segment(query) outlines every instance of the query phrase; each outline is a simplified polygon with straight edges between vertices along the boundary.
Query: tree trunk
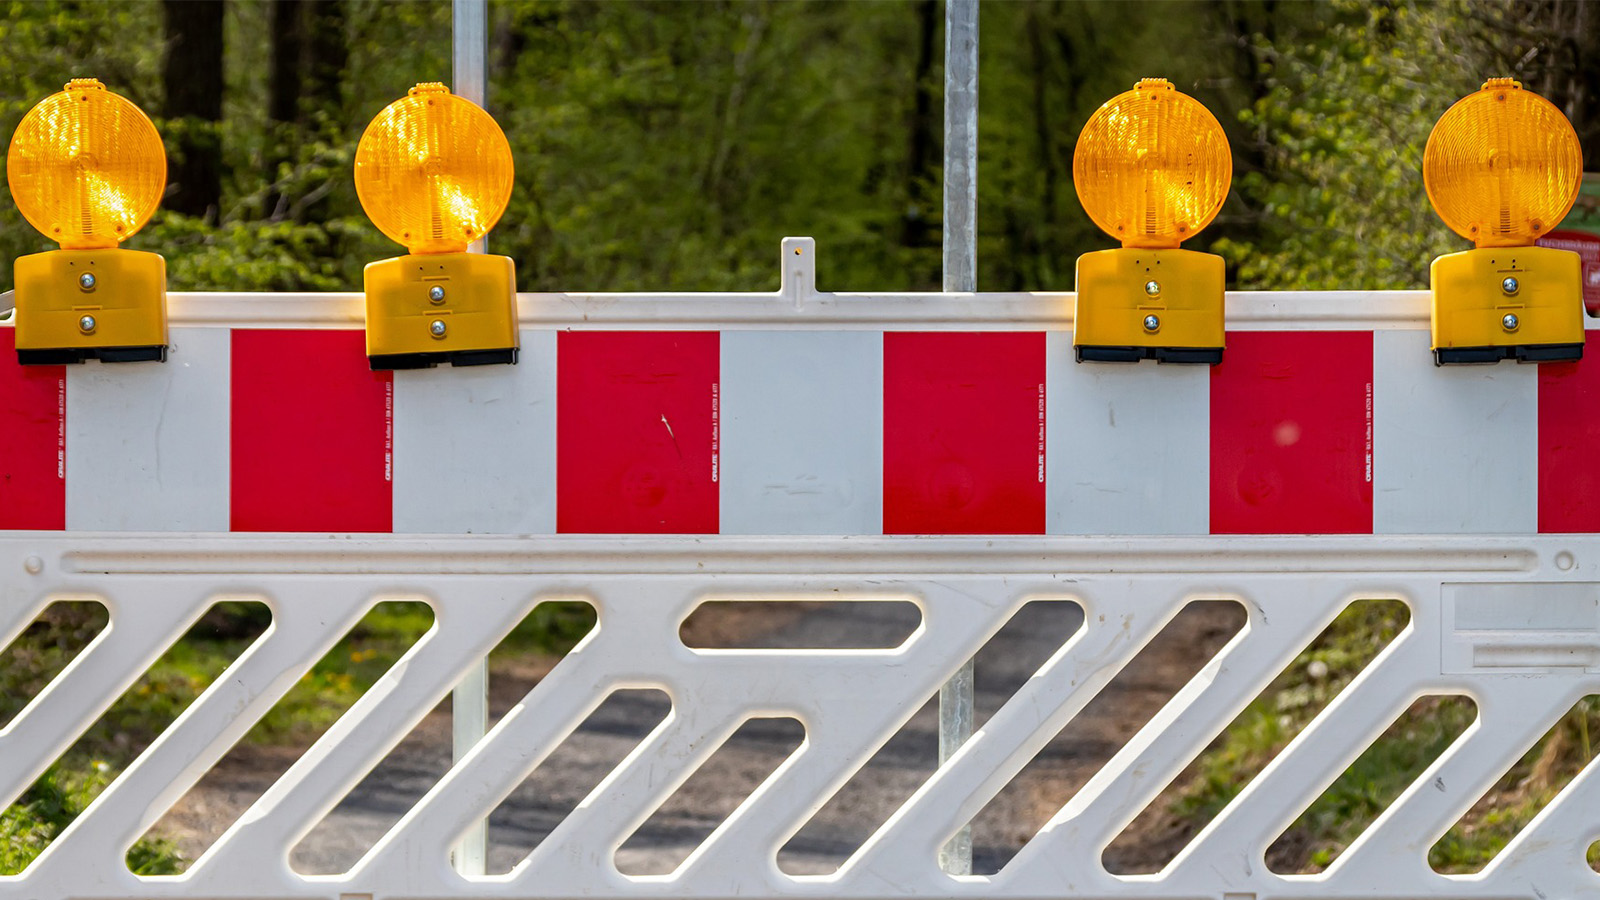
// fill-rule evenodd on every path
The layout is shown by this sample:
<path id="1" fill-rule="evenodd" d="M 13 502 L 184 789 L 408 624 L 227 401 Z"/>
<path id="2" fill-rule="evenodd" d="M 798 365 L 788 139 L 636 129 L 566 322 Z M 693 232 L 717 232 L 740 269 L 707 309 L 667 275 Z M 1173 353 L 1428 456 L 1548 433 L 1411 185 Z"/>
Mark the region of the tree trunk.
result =
<path id="1" fill-rule="evenodd" d="M 222 116 L 223 85 L 223 3 L 219 0 L 163 0 L 166 46 L 163 75 L 166 99 L 165 110 L 174 152 L 169 164 L 170 193 L 163 202 L 168 209 L 189 215 L 216 218 L 221 198 L 221 141 L 218 127 Z"/>
<path id="2" fill-rule="evenodd" d="M 266 165 L 268 182 L 275 187 L 268 192 L 264 213 L 268 218 L 318 222 L 324 218 L 326 191 L 297 196 L 292 185 L 283 183 L 283 167 L 295 164 L 294 150 L 316 136 L 336 138 L 345 126 L 343 102 L 345 74 L 350 56 L 345 30 L 346 6 L 343 0 L 274 0 L 271 25 L 271 70 L 269 82 L 268 115 L 272 133 Z"/>
<path id="3" fill-rule="evenodd" d="M 935 101 L 943 95 L 942 86 L 935 82 L 938 36 L 941 32 L 939 13 L 942 7 L 936 0 L 923 0 L 916 7 L 919 46 L 915 70 L 913 106 L 910 124 L 905 175 L 905 206 L 902 216 L 901 245 L 909 249 L 923 249 L 938 245 L 940 216 L 930 215 L 931 210 L 941 209 L 937 187 L 938 155 L 941 150 L 942 110 Z M 929 278 L 934 285 L 940 282 L 936 269 Z M 917 280 L 923 281 L 922 273 L 917 272 Z"/>
<path id="4" fill-rule="evenodd" d="M 301 91 L 302 23 L 303 4 L 297 0 L 274 0 L 271 25 L 271 66 L 268 111 L 269 118 L 276 123 L 293 123 L 297 121 L 299 100 Z"/>
<path id="5" fill-rule="evenodd" d="M 304 124 L 321 125 L 313 119 L 323 116 L 337 128 L 342 127 L 343 89 L 349 54 L 345 31 L 345 0 L 309 0 L 306 12 L 310 27 L 305 49 L 309 54 L 305 71 L 309 76 L 305 85 L 305 101 L 300 110 L 300 121 Z"/>

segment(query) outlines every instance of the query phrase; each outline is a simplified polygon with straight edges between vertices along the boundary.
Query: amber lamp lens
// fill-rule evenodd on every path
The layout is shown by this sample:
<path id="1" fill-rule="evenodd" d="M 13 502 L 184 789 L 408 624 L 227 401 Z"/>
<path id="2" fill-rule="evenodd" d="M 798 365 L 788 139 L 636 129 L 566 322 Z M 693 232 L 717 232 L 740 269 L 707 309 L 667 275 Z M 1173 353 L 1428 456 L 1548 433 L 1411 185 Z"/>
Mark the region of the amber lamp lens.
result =
<path id="1" fill-rule="evenodd" d="M 510 146 L 502 130 L 486 111 L 437 84 L 421 84 L 380 112 L 368 126 L 358 145 L 355 161 L 355 179 L 360 202 L 369 217 L 384 234 L 414 253 L 460 252 L 491 229 L 505 211 L 512 191 L 513 167 Z"/>
<path id="2" fill-rule="evenodd" d="M 1451 229 L 1482 247 L 1527 246 L 1557 225 L 1571 209 L 1577 197 L 1582 176 L 1581 148 L 1573 127 L 1556 106 L 1507 77 L 1488 80 L 1481 90 L 1458 101 L 1437 121 L 1424 150 L 1423 169 L 1426 190 L 1436 212 Z"/>
<path id="3" fill-rule="evenodd" d="M 74 79 L 63 90 L 44 99 L 24 116 L 12 138 L 7 157 L 7 176 L 13 199 L 29 224 L 65 249 L 110 249 L 138 231 L 154 213 L 166 186 L 166 159 L 161 139 L 150 119 L 128 99 L 107 90 L 95 79 Z"/>
<path id="4" fill-rule="evenodd" d="M 1095 224 L 1128 248 L 1174 248 L 1209 224 L 1221 208 L 1231 184 L 1231 152 L 1219 122 L 1200 102 L 1178 91 L 1164 79 L 1144 79 L 1133 89 L 1108 101 L 1088 119 L 1074 153 L 1073 178 L 1080 201 Z"/>

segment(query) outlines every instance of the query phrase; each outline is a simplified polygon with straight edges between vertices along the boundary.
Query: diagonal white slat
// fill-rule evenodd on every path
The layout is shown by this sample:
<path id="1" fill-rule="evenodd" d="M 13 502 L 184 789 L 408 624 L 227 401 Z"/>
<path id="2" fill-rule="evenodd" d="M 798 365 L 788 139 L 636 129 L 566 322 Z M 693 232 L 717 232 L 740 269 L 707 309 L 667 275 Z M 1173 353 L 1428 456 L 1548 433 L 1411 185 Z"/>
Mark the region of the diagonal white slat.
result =
<path id="1" fill-rule="evenodd" d="M 971 658 L 1033 594 L 997 584 L 984 586 L 944 583 L 929 586 L 918 600 L 925 612 L 924 628 L 897 651 L 843 654 L 816 653 L 778 679 L 770 679 L 771 661 L 766 654 L 719 655 L 700 660 L 698 665 L 719 667 L 737 657 L 744 672 L 718 681 L 750 687 L 758 676 L 772 682 L 766 691 L 749 691 L 750 703 L 791 711 L 807 728 L 805 747 L 769 778 L 769 783 L 807 785 L 807 790 L 762 790 L 752 796 L 686 861 L 680 872 L 686 890 L 721 891 L 749 887 L 735 882 L 740 860 L 758 858 L 774 862 L 763 874 L 781 879 L 774 860 L 780 847 L 935 694 L 952 673 L 935 662 Z M 985 603 L 981 614 L 962 601 L 975 598 Z"/>
<path id="2" fill-rule="evenodd" d="M 1215 864 L 1207 858 L 1219 853 L 1239 862 L 1243 873 L 1262 867 L 1266 847 L 1346 769 L 1422 692 L 1406 677 L 1424 640 L 1414 629 L 1401 634 L 1298 735 L 1171 864 L 1169 872 L 1180 873 L 1190 866 Z M 1406 684 L 1406 690 L 1391 690 L 1396 683 Z"/>
<path id="3" fill-rule="evenodd" d="M 530 856 L 528 869 L 517 880 L 531 884 L 547 878 L 580 882 L 621 880 L 609 853 L 573 854 L 565 850 L 573 846 L 617 848 L 708 759 L 744 721 L 736 712 L 716 702 L 696 701 L 675 706 L 673 715 L 649 736 L 606 780 L 607 805 L 586 807 L 561 822 Z"/>
<path id="4" fill-rule="evenodd" d="M 170 603 L 164 591 L 131 585 L 118 591 L 116 597 L 83 588 L 57 596 L 61 599 L 95 599 L 106 604 L 111 618 L 105 630 L 20 712 L 0 738 L 0 760 L 16 761 L 0 767 L 0 803 L 9 805 L 91 726 L 210 605 L 207 594 L 190 595 L 184 602 Z M 139 615 L 123 613 L 138 608 Z"/>
<path id="5" fill-rule="evenodd" d="M 0 587 L 0 618 L 13 633 L 51 599 L 105 597 L 113 625 L 0 740 L 0 779 L 12 784 L 62 749 L 216 598 L 263 597 L 279 611 L 274 629 L 239 660 L 22 875 L 0 876 L 0 900 L 40 897 L 253 900 L 380 896 L 390 900 L 540 896 L 725 900 L 749 896 L 870 900 L 983 896 L 1011 900 L 1064 896 L 1176 900 L 1237 894 L 1303 900 L 1397 897 L 1464 900 L 1586 896 L 1600 881 L 1582 855 L 1599 833 L 1595 768 L 1578 777 L 1480 877 L 1440 877 L 1425 866 L 1426 846 L 1574 699 L 1600 690 L 1600 667 L 1583 664 L 1600 623 L 1571 614 L 1587 586 L 1600 584 L 1600 539 L 1593 536 L 1417 538 L 708 538 L 475 538 L 107 537 L 63 534 L 0 537 L 0 567 L 30 573 Z M 121 857 L 128 843 L 194 783 L 372 601 L 423 596 L 439 611 L 439 624 L 276 783 L 185 876 L 143 879 L 129 875 Z M 1099 851 L 1348 602 L 1364 597 L 1400 597 L 1413 609 L 1410 629 L 1350 686 L 1159 876 L 1115 877 L 1100 865 Z M 539 599 L 582 597 L 597 604 L 601 625 L 426 794 L 346 875 L 302 877 L 288 867 L 287 851 L 396 746 L 424 713 Z M 938 870 L 936 846 L 986 803 L 1191 600 L 1233 597 L 1249 607 L 1249 628 L 1193 677 L 998 876 L 956 878 Z M 1088 621 L 834 876 L 790 877 L 777 870 L 775 853 L 949 677 L 1029 599 L 1080 600 Z M 1416 695 L 1466 693 L 1481 703 L 1484 723 L 1450 750 L 1322 876 L 1278 876 L 1262 868 L 1263 849 Z M 674 712 L 510 875 L 467 879 L 449 868 L 449 848 L 532 773 L 614 689 L 654 687 L 672 696 Z M 805 743 L 670 875 L 631 879 L 616 872 L 611 854 L 749 716 L 793 716 L 807 727 Z M 809 598 L 910 599 L 923 610 L 924 624 L 898 649 L 691 651 L 678 638 L 678 626 L 697 605 L 711 599 Z M 1516 604 L 1502 635 L 1494 619 L 1447 617 L 1447 596 Z M 1517 641 L 1516 668 L 1500 668 L 1495 655 L 1455 654 L 1444 672 L 1445 646 Z M 1561 633 L 1529 632 L 1523 621 L 1561 625 Z"/>
<path id="6" fill-rule="evenodd" d="M 1098 591 L 1073 592 L 1083 605 L 1087 626 L 1060 651 L 939 769 L 839 873 L 842 880 L 871 877 L 862 873 L 890 858 L 934 861 L 937 848 L 984 807 L 1181 609 L 1181 598 L 1161 593 L 1134 601 L 1125 586 L 1113 582 Z M 919 873 L 930 885 L 946 878 L 934 867 Z"/>
<path id="7" fill-rule="evenodd" d="M 457 837 L 501 802 L 617 687 L 641 684 L 637 679 L 617 678 L 607 671 L 608 649 L 622 629 L 609 629 L 603 617 L 596 631 L 551 671 L 527 697 L 501 717 L 491 731 L 430 790 L 352 869 L 352 877 L 370 872 L 400 873 L 420 890 L 451 890 L 459 879 L 448 864 L 448 849 Z"/>
<path id="8" fill-rule="evenodd" d="M 31 596 L 27 591 L 0 585 L 0 653 L 4 653 L 12 644 L 51 604 L 50 598 L 42 596 Z M 0 736 L 4 735 L 6 728 L 0 728 Z"/>
<path id="9" fill-rule="evenodd" d="M 1525 679 L 1501 679 L 1474 687 L 1471 693 L 1478 706 L 1479 720 L 1449 748 L 1353 843 L 1334 862 L 1328 873 L 1332 879 L 1342 877 L 1345 868 L 1357 873 L 1398 871 L 1410 866 L 1422 874 L 1431 847 L 1567 710 L 1550 708 L 1545 690 Z"/>
<path id="10" fill-rule="evenodd" d="M 352 586 L 303 585 L 289 587 L 284 594 L 301 602 L 276 604 L 273 627 L 222 673 L 41 855 L 34 865 L 46 878 L 52 869 L 80 869 L 86 862 L 107 867 L 105 878 L 126 877 L 128 871 L 117 853 L 105 858 L 95 852 L 128 847 L 202 777 L 242 737 L 359 618 L 372 603 L 367 593 Z M 114 611 L 113 629 L 121 617 L 133 617 L 131 609 Z"/>
<path id="11" fill-rule="evenodd" d="M 488 653 L 530 610 L 534 601 L 513 582 L 501 579 L 429 598 L 431 606 L 448 611 L 436 617 L 435 627 L 423 636 L 233 825 L 191 869 L 195 880 L 224 879 L 264 847 L 278 848 L 286 857 L 294 845 L 339 803 L 447 695 L 473 660 Z M 470 605 L 470 616 L 458 611 Z"/>
<path id="12" fill-rule="evenodd" d="M 1270 617 L 1255 608 L 1245 628 L 1166 703 L 1163 707 L 1065 806 L 996 878 L 997 883 L 1045 885 L 1061 878 L 1065 870 L 1099 868 L 1101 851 L 1288 665 L 1341 610 L 1342 595 L 1323 597 L 1330 589 L 1312 582 L 1284 582 L 1254 594 L 1254 603 L 1274 608 Z M 1207 597 L 1245 596 L 1238 589 L 1205 591 Z"/>
<path id="13" fill-rule="evenodd" d="M 1600 882 L 1600 875 L 1585 863 L 1587 851 L 1593 843 L 1600 840 L 1600 820 L 1594 812 L 1600 805 L 1600 756 L 1593 760 L 1503 849 L 1481 875 L 1485 890 L 1513 893 L 1529 882 L 1541 886 L 1546 897 L 1587 896 Z M 1590 684 L 1590 692 L 1600 690 L 1600 685 Z"/>

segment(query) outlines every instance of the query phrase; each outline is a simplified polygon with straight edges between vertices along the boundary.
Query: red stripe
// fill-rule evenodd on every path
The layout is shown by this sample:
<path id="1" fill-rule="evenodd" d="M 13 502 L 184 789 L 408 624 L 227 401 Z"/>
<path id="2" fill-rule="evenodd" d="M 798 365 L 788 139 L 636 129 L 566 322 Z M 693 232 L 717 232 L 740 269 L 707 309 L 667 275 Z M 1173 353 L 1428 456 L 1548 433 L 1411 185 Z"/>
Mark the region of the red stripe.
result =
<path id="1" fill-rule="evenodd" d="M 570 332 L 562 332 L 558 337 L 557 530 L 562 533 L 716 533 L 719 527 L 718 466 L 720 335 L 716 332 Z"/>
<path id="2" fill-rule="evenodd" d="M 1372 417 L 1373 345 L 1371 332 L 1231 332 L 1224 360 L 1211 371 L 1211 529 L 1213 533 L 1370 533 L 1372 529 Z"/>
<path id="3" fill-rule="evenodd" d="M 346 330 L 239 330 L 232 332 L 231 443 L 231 528 L 236 531 L 385 532 L 392 531 L 392 493 L 391 489 L 393 374 L 369 371 L 363 332 Z"/>
<path id="4" fill-rule="evenodd" d="M 1044 436 L 1045 335 L 1041 333 L 926 333 L 885 333 L 884 342 L 884 532 L 894 534 L 1043 534 L 1045 529 Z"/>
<path id="5" fill-rule="evenodd" d="M 1548 533 L 1584 533 L 1600 531 L 1600 364 L 1591 359 L 1572 363 L 1548 363 L 1539 365 L 1538 420 L 1538 531 Z"/>
<path id="6" fill-rule="evenodd" d="M 62 530 L 65 526 L 65 366 L 20 366 L 16 359 L 13 328 L 0 328 L 0 419 L 0 529 L 29 530 Z"/>

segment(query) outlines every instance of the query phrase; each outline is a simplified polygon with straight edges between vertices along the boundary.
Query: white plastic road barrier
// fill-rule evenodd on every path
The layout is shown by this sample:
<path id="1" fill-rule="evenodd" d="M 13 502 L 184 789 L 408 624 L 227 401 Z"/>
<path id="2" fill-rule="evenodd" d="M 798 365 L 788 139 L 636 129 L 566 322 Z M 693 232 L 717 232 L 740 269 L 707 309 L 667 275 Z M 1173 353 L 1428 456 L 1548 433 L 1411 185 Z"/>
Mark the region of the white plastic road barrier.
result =
<path id="1" fill-rule="evenodd" d="M 1600 788 L 1592 763 L 1478 876 L 1444 876 L 1429 869 L 1426 852 L 1577 699 L 1600 691 L 1599 363 L 1435 369 L 1428 353 L 1423 293 L 1231 294 L 1227 357 L 1216 369 L 1073 364 L 1069 295 L 847 295 L 816 292 L 812 241 L 788 239 L 780 292 L 742 295 L 524 295 L 521 365 L 377 374 L 365 370 L 357 295 L 175 295 L 168 363 L 21 369 L 0 357 L 0 644 L 9 643 L 53 600 L 101 601 L 111 625 L 0 733 L 0 802 L 12 803 L 213 601 L 257 597 L 271 606 L 274 624 L 22 874 L 0 878 L 0 898 L 834 897 L 1574 898 L 1600 894 L 1584 852 L 1600 837 Z M 1360 598 L 1398 598 L 1412 611 L 1406 630 L 1159 876 L 1111 876 L 1100 852 L 1344 607 Z M 936 854 L 1188 601 L 1231 598 L 1245 605 L 1249 624 L 996 876 L 949 876 Z M 438 624 L 181 877 L 130 875 L 123 855 L 371 606 L 386 598 L 429 601 Z M 346 875 L 298 876 L 287 854 L 539 600 L 580 597 L 596 605 L 600 624 Z M 788 876 L 776 867 L 776 851 L 1027 600 L 1076 600 L 1087 622 L 834 876 Z M 510 875 L 470 878 L 451 869 L 448 849 L 542 762 L 614 688 L 661 688 L 674 712 Z M 1319 876 L 1278 876 L 1264 866 L 1265 848 L 1416 698 L 1465 693 L 1480 718 Z M 792 715 L 807 729 L 804 744 L 671 876 L 626 877 L 612 863 L 613 850 L 752 715 Z M 901 648 L 863 651 L 694 651 L 680 643 L 678 624 L 707 599 L 911 599 L 924 623 Z"/>

